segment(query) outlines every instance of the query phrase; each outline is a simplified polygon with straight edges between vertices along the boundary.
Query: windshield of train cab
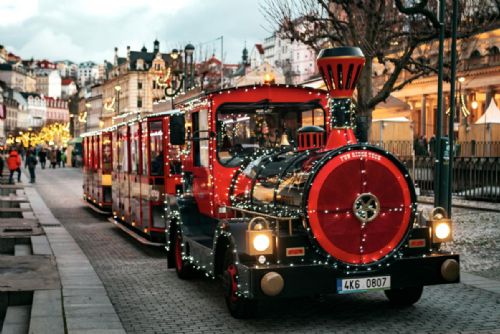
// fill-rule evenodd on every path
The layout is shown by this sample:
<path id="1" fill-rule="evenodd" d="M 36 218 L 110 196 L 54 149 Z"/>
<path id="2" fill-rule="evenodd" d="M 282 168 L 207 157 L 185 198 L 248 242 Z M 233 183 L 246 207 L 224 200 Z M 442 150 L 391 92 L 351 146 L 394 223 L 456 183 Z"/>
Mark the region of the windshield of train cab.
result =
<path id="1" fill-rule="evenodd" d="M 256 154 L 262 155 L 265 151 L 291 149 L 297 145 L 297 130 L 304 126 L 313 125 L 325 128 L 325 113 L 319 102 L 299 103 L 277 103 L 273 104 L 265 102 L 264 103 L 242 104 L 223 104 L 217 111 L 217 155 L 220 163 L 225 166 L 232 167 L 239 166 L 246 157 Z"/>

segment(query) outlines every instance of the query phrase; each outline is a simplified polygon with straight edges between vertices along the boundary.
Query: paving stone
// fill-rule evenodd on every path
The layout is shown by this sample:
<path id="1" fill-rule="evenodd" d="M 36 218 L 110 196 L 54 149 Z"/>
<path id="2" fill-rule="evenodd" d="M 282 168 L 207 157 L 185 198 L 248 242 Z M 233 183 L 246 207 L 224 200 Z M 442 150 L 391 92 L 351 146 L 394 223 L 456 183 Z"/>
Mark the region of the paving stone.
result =
<path id="1" fill-rule="evenodd" d="M 188 281 L 178 280 L 174 270 L 167 269 L 164 250 L 141 246 L 107 221 L 105 217 L 95 214 L 81 203 L 81 172 L 76 169 L 41 171 L 36 185 L 54 214 L 58 218 L 78 244 L 89 260 L 102 281 L 110 299 L 127 333 L 322 333 L 488 333 L 500 333 L 500 295 L 465 283 L 426 287 L 421 300 L 411 308 L 399 309 L 390 306 L 382 292 L 376 292 L 341 296 L 337 295 L 276 301 L 261 304 L 257 319 L 240 320 L 234 319 L 227 313 L 219 280 L 198 278 Z M 70 307 L 66 312 L 85 313 L 94 311 L 87 306 Z M 459 211 L 460 217 L 476 216 L 477 212 Z M 496 249 L 489 248 L 488 253 L 496 260 Z M 482 213 L 486 217 L 498 221 L 497 215 Z M 469 261 L 470 253 L 465 251 L 463 261 Z M 106 312 L 106 308 L 96 306 L 96 310 Z M 56 195 L 53 191 L 54 186 L 61 190 Z M 460 237 L 469 230 L 464 230 Z"/>

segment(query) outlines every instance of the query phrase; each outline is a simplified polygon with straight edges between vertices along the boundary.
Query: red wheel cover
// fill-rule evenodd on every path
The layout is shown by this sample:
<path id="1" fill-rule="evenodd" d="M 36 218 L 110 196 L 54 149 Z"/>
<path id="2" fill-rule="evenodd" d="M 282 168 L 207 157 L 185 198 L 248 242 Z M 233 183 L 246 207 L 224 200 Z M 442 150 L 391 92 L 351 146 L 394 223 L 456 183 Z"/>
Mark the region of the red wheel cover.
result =
<path id="1" fill-rule="evenodd" d="M 343 262 L 351 264 L 368 264 L 378 261 L 396 248 L 408 230 L 411 215 L 412 203 L 411 193 L 405 177 L 398 167 L 386 157 L 374 151 L 362 150 L 356 150 L 343 153 L 330 159 L 319 171 L 312 183 L 308 198 L 308 204 L 307 208 L 311 230 L 320 246 L 333 257 Z M 364 224 L 354 215 L 353 205 L 359 195 L 364 193 L 370 193 L 377 197 L 380 204 L 380 211 L 374 219 Z"/>

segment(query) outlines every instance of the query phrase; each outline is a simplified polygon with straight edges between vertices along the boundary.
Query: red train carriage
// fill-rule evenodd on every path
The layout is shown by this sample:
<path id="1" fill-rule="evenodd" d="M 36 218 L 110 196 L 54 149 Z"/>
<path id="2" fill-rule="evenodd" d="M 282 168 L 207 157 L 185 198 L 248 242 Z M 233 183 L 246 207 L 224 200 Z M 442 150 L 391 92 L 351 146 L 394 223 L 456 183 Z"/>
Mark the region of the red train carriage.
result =
<path id="1" fill-rule="evenodd" d="M 112 198 L 111 187 L 112 151 L 112 133 L 108 130 L 84 134 L 83 143 L 83 177 L 84 183 L 83 185 L 84 199 L 91 203 L 97 208 L 103 211 L 110 211 Z"/>
<path id="2" fill-rule="evenodd" d="M 337 48 L 324 50 L 317 61 L 330 93 L 330 107 L 325 92 L 311 89 L 280 86 L 243 87 L 205 94 L 178 106 L 184 113 L 184 127 L 169 127 L 170 137 L 181 139 L 170 146 L 182 151 L 181 193 L 166 192 L 166 234 L 169 265 L 175 267 L 180 278 L 188 278 L 196 268 L 209 275 L 222 277 L 227 305 L 232 315 L 238 317 L 252 315 L 260 300 L 325 293 L 349 293 L 383 289 L 390 301 L 399 305 L 410 305 L 419 300 L 424 285 L 459 282 L 459 256 L 441 251 L 439 244 L 451 240 L 451 221 L 438 211 L 431 222 L 416 219 L 416 199 L 414 185 L 405 167 L 392 154 L 371 146 L 357 143 L 353 134 L 351 97 L 364 63 L 363 55 L 358 48 Z"/>
<path id="3" fill-rule="evenodd" d="M 168 128 L 174 128 L 180 113 L 174 111 L 148 116 L 131 122 L 118 125 L 113 133 L 113 139 L 116 144 L 113 148 L 112 197 L 112 208 L 114 219 L 131 229 L 125 231 L 130 232 L 143 243 L 152 244 L 165 243 L 165 194 L 175 195 L 180 188 L 181 182 L 181 165 L 179 156 L 172 151 L 179 149 L 170 144 L 176 140 L 170 138 Z"/>

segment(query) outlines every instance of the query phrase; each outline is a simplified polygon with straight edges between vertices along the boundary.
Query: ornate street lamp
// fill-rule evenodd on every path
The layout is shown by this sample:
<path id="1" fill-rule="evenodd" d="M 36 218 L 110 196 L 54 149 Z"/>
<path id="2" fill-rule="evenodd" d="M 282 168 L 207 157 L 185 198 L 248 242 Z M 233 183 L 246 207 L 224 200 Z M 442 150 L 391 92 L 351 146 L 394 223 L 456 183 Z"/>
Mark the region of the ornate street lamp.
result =
<path id="1" fill-rule="evenodd" d="M 193 66 L 194 64 L 193 60 L 193 56 L 195 49 L 195 47 L 191 44 L 187 44 L 184 49 L 185 57 L 185 68 L 184 72 L 186 77 L 185 84 L 185 91 L 194 86 L 194 70 Z"/>

